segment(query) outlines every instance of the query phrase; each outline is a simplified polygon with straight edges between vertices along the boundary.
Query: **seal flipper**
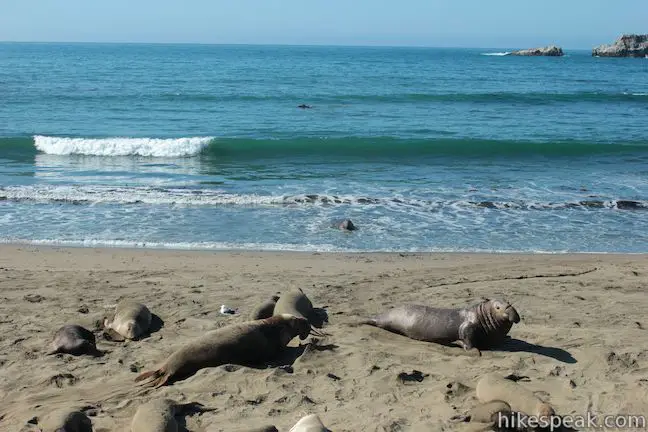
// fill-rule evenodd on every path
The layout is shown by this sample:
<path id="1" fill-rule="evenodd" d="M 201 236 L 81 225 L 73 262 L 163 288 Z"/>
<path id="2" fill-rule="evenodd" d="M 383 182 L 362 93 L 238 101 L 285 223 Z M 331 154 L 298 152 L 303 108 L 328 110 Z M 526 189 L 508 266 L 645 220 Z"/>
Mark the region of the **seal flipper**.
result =
<path id="1" fill-rule="evenodd" d="M 170 376 L 163 368 L 159 368 L 159 369 L 151 371 L 142 372 L 139 376 L 136 377 L 134 381 L 137 382 L 153 377 L 153 379 L 146 383 L 143 383 L 144 386 L 149 387 L 153 387 L 157 388 L 163 386 L 169 380 Z"/>

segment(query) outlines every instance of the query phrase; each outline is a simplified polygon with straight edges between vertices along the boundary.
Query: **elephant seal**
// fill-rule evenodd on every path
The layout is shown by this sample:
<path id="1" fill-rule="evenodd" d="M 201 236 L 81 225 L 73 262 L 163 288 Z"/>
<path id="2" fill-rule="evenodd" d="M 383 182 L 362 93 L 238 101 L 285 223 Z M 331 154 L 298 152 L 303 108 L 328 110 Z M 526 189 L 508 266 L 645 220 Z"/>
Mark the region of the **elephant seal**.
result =
<path id="1" fill-rule="evenodd" d="M 325 427 L 318 415 L 314 414 L 310 414 L 301 418 L 288 432 L 332 432 Z"/>
<path id="2" fill-rule="evenodd" d="M 255 320 L 268 318 L 273 316 L 276 303 L 279 299 L 279 295 L 275 295 L 263 303 L 254 308 L 250 314 L 250 320 Z"/>
<path id="3" fill-rule="evenodd" d="M 100 356 L 104 354 L 97 349 L 95 335 L 89 330 L 79 325 L 73 324 L 63 326 L 57 330 L 51 343 L 51 350 L 46 353 L 46 355 L 51 355 L 59 353 L 65 353 L 73 355 L 79 355 L 86 354 L 94 356 Z"/>
<path id="4" fill-rule="evenodd" d="M 543 422 L 551 422 L 550 417 L 555 416 L 555 411 L 552 406 L 543 401 L 531 391 L 518 383 L 508 379 L 496 373 L 488 373 L 481 378 L 477 384 L 476 389 L 476 396 L 480 402 L 485 403 L 496 401 L 503 401 L 507 403 L 512 411 L 532 416 Z"/>
<path id="5" fill-rule="evenodd" d="M 512 411 L 510 405 L 504 401 L 496 400 L 495 400 L 479 404 L 471 409 L 468 414 L 470 422 L 486 423 L 495 424 L 498 422 L 499 415 L 506 416 L 510 415 Z"/>
<path id="6" fill-rule="evenodd" d="M 127 339 L 135 340 L 139 338 L 149 330 L 152 320 L 152 315 L 148 308 L 143 304 L 128 300 L 118 302 L 115 311 L 111 318 L 104 318 L 104 327 L 105 331 L 112 341 L 123 341 Z"/>
<path id="7" fill-rule="evenodd" d="M 93 432 L 93 427 L 90 418 L 84 413 L 78 410 L 60 409 L 49 414 L 42 419 L 38 424 L 38 428 L 43 432 Z"/>
<path id="8" fill-rule="evenodd" d="M 358 229 L 350 219 L 343 219 L 343 220 L 335 222 L 334 227 L 340 230 L 347 231 L 353 231 Z"/>
<path id="9" fill-rule="evenodd" d="M 287 314 L 306 319 L 314 327 L 322 328 L 323 322 L 327 320 L 326 313 L 323 311 L 320 312 L 315 310 L 311 301 L 306 295 L 300 287 L 298 289 L 290 291 L 286 293 L 282 293 L 275 305 L 273 315 L 275 316 L 279 316 L 283 314 Z"/>
<path id="10" fill-rule="evenodd" d="M 198 338 L 172 353 L 164 362 L 154 370 L 142 372 L 134 381 L 148 380 L 142 385 L 158 387 L 165 385 L 169 379 L 190 375 L 203 368 L 214 367 L 229 363 L 243 365 L 256 364 L 276 358 L 292 339 L 297 335 L 302 340 L 306 339 L 311 333 L 317 335 L 317 331 L 312 328 L 306 319 L 285 314 L 264 319 L 231 324 L 209 332 Z"/>
<path id="11" fill-rule="evenodd" d="M 199 404 L 195 403 L 190 403 L 180 404 L 171 399 L 165 398 L 155 399 L 140 405 L 132 419 L 130 432 L 178 432 L 180 429 L 175 416 L 183 413 L 190 408 L 194 408 L 198 411 L 207 411 L 214 410 L 210 408 L 206 409 Z"/>
<path id="12" fill-rule="evenodd" d="M 480 349 L 491 347 L 501 342 L 514 324 L 520 321 L 519 315 L 513 306 L 506 302 L 495 299 L 486 299 L 480 303 L 464 308 L 437 308 L 413 304 L 396 307 L 371 319 L 365 320 L 360 323 L 371 325 L 418 340 L 445 344 L 457 342 L 467 351 L 475 348 L 481 355 Z"/>

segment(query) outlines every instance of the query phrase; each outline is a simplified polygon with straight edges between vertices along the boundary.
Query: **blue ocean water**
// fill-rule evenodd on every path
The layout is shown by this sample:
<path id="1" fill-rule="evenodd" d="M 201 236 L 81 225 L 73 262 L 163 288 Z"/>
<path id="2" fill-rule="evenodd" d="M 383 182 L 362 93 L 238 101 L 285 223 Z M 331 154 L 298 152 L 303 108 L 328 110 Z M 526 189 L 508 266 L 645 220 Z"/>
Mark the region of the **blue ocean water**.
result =
<path id="1" fill-rule="evenodd" d="M 648 59 L 591 58 L 589 51 L 568 51 L 562 58 L 505 56 L 487 49 L 78 44 L 26 44 L 0 43 L 0 242 L 211 249 L 255 249 L 341 251 L 501 251 L 648 252 Z M 348 234 L 331 228 L 333 220 L 350 217 L 360 229 Z"/>

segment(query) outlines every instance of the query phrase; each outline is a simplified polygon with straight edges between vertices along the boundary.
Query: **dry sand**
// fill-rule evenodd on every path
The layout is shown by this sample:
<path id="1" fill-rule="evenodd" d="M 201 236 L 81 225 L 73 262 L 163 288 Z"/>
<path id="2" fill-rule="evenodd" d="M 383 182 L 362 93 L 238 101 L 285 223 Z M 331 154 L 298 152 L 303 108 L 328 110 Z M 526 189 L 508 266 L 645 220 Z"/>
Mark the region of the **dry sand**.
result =
<path id="1" fill-rule="evenodd" d="M 464 430 L 465 425 L 448 421 L 452 416 L 466 412 L 476 403 L 474 389 L 481 374 L 493 371 L 529 376 L 530 381 L 523 383 L 555 406 L 559 414 L 648 414 L 648 295 L 648 255 L 388 254 L 356 254 L 200 252 L 0 246 L 0 431 L 32 430 L 26 421 L 65 406 L 94 407 L 92 419 L 96 431 L 127 431 L 137 405 L 152 398 L 166 396 L 185 402 L 198 402 L 216 411 L 185 417 L 187 431 L 237 431 L 273 423 L 281 431 L 287 431 L 304 415 L 316 412 L 332 431 L 413 431 Z M 133 381 L 138 371 L 155 366 L 183 342 L 225 324 L 246 319 L 248 311 L 274 293 L 300 286 L 317 306 L 327 308 L 330 322 L 323 328 L 331 335 L 320 342 L 320 347 L 295 360 L 292 372 L 277 368 L 259 369 L 224 366 L 203 370 L 188 379 L 163 388 L 142 392 Z M 377 328 L 348 325 L 397 303 L 411 302 L 450 307 L 464 306 L 479 301 L 482 296 L 507 298 L 519 311 L 523 320 L 512 328 L 508 345 L 477 357 L 456 349 L 415 341 Z M 99 338 L 98 348 L 110 351 L 102 358 L 45 355 L 53 332 L 64 323 L 79 323 L 90 328 L 124 296 L 142 301 L 165 322 L 161 328 L 145 340 L 114 344 Z M 426 375 L 422 381 L 399 382 L 398 374 L 417 370 Z M 222 303 L 239 310 L 239 315 L 228 316 L 218 313 Z"/>

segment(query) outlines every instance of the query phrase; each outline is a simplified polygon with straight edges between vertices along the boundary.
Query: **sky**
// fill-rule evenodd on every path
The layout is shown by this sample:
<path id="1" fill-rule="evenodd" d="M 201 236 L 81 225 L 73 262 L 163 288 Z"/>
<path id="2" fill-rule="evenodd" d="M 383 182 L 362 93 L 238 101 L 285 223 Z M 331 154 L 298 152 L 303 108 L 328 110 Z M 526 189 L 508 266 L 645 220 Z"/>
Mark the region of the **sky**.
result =
<path id="1" fill-rule="evenodd" d="M 610 43 L 623 33 L 648 33 L 648 0 L 426 0 L 143 0 L 0 0 L 0 41 L 59 42 L 110 42 L 252 44 L 341 45 L 362 45 L 503 48 L 523 48 L 555 44 L 564 48 L 589 49 L 599 44 Z"/>

